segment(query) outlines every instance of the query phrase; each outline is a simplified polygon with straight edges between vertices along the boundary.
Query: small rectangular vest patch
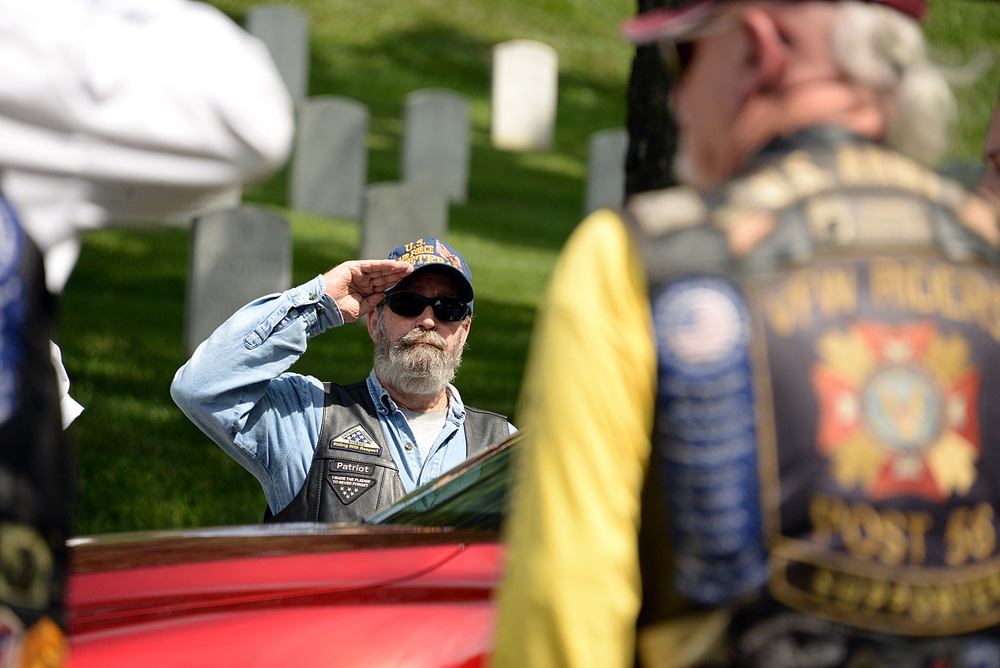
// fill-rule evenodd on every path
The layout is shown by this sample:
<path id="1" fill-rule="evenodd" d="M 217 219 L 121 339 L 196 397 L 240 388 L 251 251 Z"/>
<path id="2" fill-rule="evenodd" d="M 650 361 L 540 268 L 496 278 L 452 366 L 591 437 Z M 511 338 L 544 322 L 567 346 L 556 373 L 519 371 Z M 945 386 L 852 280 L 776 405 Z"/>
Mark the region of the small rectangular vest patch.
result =
<path id="1" fill-rule="evenodd" d="M 381 447 L 368 433 L 360 424 L 359 424 L 351 428 L 332 438 L 329 444 L 330 448 L 371 455 L 381 456 Z"/>

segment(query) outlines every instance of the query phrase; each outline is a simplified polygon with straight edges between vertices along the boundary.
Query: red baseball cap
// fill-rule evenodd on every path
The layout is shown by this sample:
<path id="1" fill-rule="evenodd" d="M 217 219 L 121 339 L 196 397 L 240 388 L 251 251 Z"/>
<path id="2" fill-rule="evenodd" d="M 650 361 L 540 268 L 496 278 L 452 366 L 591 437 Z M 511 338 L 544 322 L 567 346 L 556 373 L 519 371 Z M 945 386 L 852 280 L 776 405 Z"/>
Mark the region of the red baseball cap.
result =
<path id="1" fill-rule="evenodd" d="M 622 33 L 626 39 L 636 44 L 677 41 L 697 31 L 714 19 L 721 5 L 742 0 L 697 0 L 683 7 L 663 8 L 641 13 L 623 24 Z M 927 0 L 862 0 L 869 3 L 882 5 L 898 11 L 918 21 L 922 21 L 927 12 Z"/>

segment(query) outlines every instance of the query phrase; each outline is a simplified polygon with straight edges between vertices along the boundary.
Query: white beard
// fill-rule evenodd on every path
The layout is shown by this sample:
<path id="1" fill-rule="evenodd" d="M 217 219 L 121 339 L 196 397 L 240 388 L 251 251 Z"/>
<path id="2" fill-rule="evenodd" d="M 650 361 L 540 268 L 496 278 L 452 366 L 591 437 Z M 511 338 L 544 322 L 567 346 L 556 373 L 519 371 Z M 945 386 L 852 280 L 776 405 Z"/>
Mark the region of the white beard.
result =
<path id="1" fill-rule="evenodd" d="M 461 344 L 449 351 L 445 339 L 437 332 L 414 329 L 394 342 L 390 341 L 380 312 L 377 322 L 374 356 L 374 366 L 377 376 L 384 385 L 388 384 L 406 394 L 425 396 L 434 396 L 443 392 L 452 380 L 461 363 L 462 355 Z"/>

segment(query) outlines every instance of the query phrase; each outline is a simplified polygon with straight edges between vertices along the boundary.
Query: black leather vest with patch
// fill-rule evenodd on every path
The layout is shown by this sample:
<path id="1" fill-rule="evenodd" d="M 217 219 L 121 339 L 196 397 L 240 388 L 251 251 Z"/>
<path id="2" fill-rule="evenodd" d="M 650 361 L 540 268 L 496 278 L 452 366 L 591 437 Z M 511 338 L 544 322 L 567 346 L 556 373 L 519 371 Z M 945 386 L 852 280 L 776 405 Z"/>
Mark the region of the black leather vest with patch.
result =
<path id="1" fill-rule="evenodd" d="M 62 424 L 58 383 L 51 359 L 50 341 L 55 338 L 57 303 L 46 287 L 42 255 L 22 229 L 5 199 L 0 195 L 0 545 L 5 556 L 0 573 L 0 607 L 9 607 L 29 626 L 46 614 L 61 624 L 65 580 L 68 564 L 67 538 L 71 537 L 76 485 L 73 449 Z"/>
<path id="2" fill-rule="evenodd" d="M 305 485 L 285 509 L 273 516 L 268 512 L 265 522 L 359 522 L 373 513 L 391 505 L 406 493 L 379 424 L 376 410 L 365 380 L 348 386 L 328 384 L 321 432 Z M 478 454 L 509 434 L 507 417 L 466 406 L 465 431 L 467 443 L 467 456 Z"/>
<path id="3" fill-rule="evenodd" d="M 992 629 L 1000 620 L 1000 415 L 991 406 L 1000 389 L 1000 253 L 986 238 L 996 239 L 996 215 L 959 185 L 873 143 L 830 129 L 815 129 L 773 144 L 742 177 L 705 197 L 683 188 L 637 196 L 625 211 L 647 265 L 660 364 L 655 455 L 670 524 L 672 591 L 665 595 L 725 604 L 756 600 L 736 642 L 747 665 L 766 665 L 776 646 L 799 653 L 790 665 L 840 665 L 830 657 L 867 656 L 878 666 L 893 663 L 886 635 L 924 637 L 930 645 L 908 645 L 922 657 L 938 649 L 953 661 L 969 645 L 941 646 L 939 637 Z M 644 580 L 665 565 L 644 558 Z M 719 578 L 734 591 L 746 584 L 740 598 L 725 598 Z M 826 643 L 802 649 L 810 633 Z"/>

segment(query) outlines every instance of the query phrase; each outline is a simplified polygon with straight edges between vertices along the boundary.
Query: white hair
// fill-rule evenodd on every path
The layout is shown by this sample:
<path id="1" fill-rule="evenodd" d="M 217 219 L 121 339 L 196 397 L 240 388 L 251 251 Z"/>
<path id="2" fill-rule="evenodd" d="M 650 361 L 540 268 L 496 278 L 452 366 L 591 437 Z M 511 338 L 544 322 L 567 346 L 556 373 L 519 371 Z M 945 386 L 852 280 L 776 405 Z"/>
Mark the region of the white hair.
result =
<path id="1" fill-rule="evenodd" d="M 933 164 L 943 156 L 948 147 L 957 111 L 957 104 L 944 73 L 928 59 L 920 25 L 914 20 L 886 7 L 852 0 L 838 4 L 832 30 L 833 56 L 836 64 L 851 80 L 874 90 L 886 101 L 887 125 L 884 141 L 887 145 L 926 164 Z"/>

